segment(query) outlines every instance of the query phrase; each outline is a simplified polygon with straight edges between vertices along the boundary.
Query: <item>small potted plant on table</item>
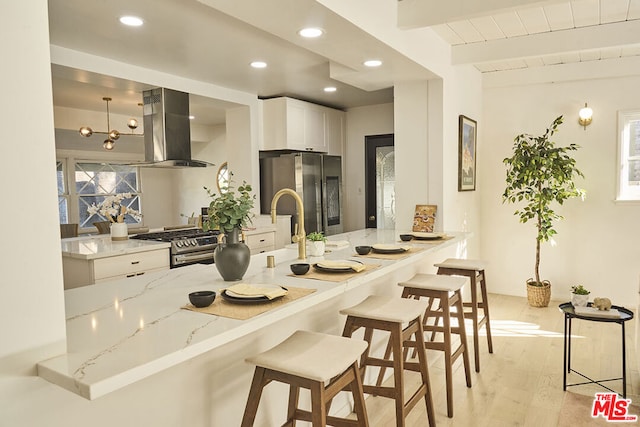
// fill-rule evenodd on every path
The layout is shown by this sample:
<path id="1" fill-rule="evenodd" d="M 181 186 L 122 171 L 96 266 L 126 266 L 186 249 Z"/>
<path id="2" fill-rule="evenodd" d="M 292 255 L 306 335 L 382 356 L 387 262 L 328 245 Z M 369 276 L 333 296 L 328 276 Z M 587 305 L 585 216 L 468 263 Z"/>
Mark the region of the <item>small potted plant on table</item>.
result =
<path id="1" fill-rule="evenodd" d="M 590 292 L 581 285 L 576 285 L 571 287 L 572 295 L 571 302 L 574 307 L 579 307 L 577 306 L 585 307 L 587 306 Z"/>
<path id="2" fill-rule="evenodd" d="M 322 232 L 311 232 L 306 237 L 309 242 L 310 242 L 309 253 L 310 256 L 322 256 L 325 251 L 325 246 L 326 238 Z"/>

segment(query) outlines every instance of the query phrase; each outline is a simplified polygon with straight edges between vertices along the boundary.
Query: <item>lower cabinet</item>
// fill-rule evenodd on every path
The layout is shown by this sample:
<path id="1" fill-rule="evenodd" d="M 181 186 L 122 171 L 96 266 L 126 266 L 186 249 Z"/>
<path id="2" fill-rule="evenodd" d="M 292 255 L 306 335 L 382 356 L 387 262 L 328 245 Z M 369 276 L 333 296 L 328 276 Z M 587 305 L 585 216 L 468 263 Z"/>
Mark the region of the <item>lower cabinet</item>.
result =
<path id="1" fill-rule="evenodd" d="M 251 252 L 251 255 L 275 250 L 275 231 L 266 231 L 264 232 L 254 233 L 245 235 L 245 243 L 249 248 Z"/>
<path id="2" fill-rule="evenodd" d="M 169 269 L 169 263 L 170 257 L 168 248 L 161 249 L 87 260 L 68 257 L 63 257 L 64 288 L 68 289 L 106 281 L 138 276 L 142 275 L 149 272 Z"/>

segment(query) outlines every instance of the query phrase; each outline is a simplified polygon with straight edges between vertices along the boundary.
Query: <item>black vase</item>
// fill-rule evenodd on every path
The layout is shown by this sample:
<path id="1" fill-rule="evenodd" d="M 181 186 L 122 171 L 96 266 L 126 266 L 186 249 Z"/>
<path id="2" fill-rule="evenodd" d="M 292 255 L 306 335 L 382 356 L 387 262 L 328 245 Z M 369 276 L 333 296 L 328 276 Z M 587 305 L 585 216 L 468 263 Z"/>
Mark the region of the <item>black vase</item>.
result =
<path id="1" fill-rule="evenodd" d="M 239 236 L 239 229 L 237 228 L 225 234 L 223 243 L 219 243 L 214 252 L 214 263 L 220 274 L 225 281 L 237 281 L 242 279 L 249 266 L 250 260 L 250 251 L 247 245 L 240 241 Z"/>

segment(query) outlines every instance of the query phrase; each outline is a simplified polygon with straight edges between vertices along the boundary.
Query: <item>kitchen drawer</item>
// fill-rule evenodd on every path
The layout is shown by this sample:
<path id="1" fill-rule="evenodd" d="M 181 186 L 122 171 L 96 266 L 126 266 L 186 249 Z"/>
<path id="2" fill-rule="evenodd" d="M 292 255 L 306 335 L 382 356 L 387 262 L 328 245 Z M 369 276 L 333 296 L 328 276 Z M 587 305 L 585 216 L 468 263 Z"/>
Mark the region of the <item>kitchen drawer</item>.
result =
<path id="1" fill-rule="evenodd" d="M 259 253 L 267 252 L 275 250 L 275 231 L 270 231 L 268 232 L 258 233 L 247 235 L 245 237 L 245 242 L 250 250 L 252 255 Z"/>
<path id="2" fill-rule="evenodd" d="M 149 271 L 158 269 L 169 268 L 169 249 L 162 249 L 160 250 L 148 251 L 131 254 L 102 258 L 94 260 L 94 280 L 97 281 L 106 278 L 121 276 L 125 277 L 135 275 Z"/>
<path id="3" fill-rule="evenodd" d="M 258 233 L 245 236 L 245 244 L 251 248 L 259 248 L 271 246 L 275 246 L 275 232 L 270 231 L 268 232 Z"/>

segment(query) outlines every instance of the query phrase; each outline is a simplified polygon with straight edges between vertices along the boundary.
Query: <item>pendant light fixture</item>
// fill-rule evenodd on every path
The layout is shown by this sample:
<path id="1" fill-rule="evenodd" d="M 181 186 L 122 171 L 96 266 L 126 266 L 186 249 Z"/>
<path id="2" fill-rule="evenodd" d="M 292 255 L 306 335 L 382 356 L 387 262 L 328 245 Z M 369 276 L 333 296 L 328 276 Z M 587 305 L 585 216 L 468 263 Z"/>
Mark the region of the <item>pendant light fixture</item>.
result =
<path id="1" fill-rule="evenodd" d="M 119 139 L 120 135 L 143 136 L 143 134 L 136 134 L 133 132 L 138 126 L 138 121 L 134 118 L 130 118 L 127 122 L 127 126 L 131 129 L 131 133 L 127 133 L 123 134 L 117 130 L 111 129 L 110 124 L 109 102 L 113 99 L 109 97 L 103 97 L 102 99 L 107 103 L 107 131 L 95 131 L 91 128 L 87 126 L 84 126 L 79 129 L 80 134 L 85 137 L 89 137 L 94 134 L 103 134 L 107 135 L 107 139 L 103 143 L 104 150 L 113 150 L 115 141 Z M 143 104 L 137 104 L 140 106 Z"/>

